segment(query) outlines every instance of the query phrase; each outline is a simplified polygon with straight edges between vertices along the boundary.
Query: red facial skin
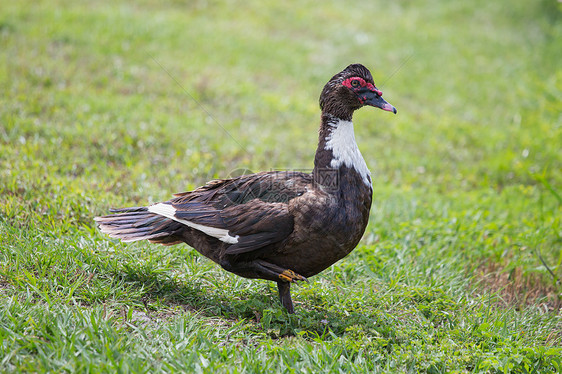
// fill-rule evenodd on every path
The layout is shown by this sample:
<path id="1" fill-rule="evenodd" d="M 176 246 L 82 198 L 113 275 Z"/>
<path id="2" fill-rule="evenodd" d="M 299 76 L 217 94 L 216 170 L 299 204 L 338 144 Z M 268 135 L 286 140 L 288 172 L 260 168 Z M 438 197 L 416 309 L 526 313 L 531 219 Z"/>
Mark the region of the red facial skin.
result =
<path id="1" fill-rule="evenodd" d="M 367 83 L 363 78 L 359 77 L 352 77 L 343 81 L 342 84 L 347 87 L 355 91 L 362 90 L 360 89 L 366 88 L 371 91 L 375 92 L 377 95 L 382 96 L 382 91 L 378 90 L 372 83 Z M 358 85 L 354 86 L 352 85 L 352 81 L 358 81 L 359 83 Z M 363 97 L 359 96 L 361 103 L 365 102 Z"/>

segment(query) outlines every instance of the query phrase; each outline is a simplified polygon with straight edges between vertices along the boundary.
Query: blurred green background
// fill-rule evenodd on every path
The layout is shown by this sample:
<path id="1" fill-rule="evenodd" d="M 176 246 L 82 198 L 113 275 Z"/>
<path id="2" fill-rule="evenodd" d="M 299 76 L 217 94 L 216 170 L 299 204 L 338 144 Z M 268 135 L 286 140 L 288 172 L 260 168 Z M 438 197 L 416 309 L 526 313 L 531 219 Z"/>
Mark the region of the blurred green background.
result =
<path id="1" fill-rule="evenodd" d="M 556 0 L 496 2 L 398 1 L 394 2 L 154 1 L 16 1 L 0 3 L 0 298 L 1 365 L 10 370 L 232 371 L 397 371 L 561 371 L 562 185 L 562 7 Z M 374 204 L 363 242 L 351 255 L 294 292 L 298 316 L 285 316 L 270 283 L 238 279 L 196 255 L 188 246 L 163 247 L 142 243 L 125 245 L 97 233 L 92 218 L 112 207 L 149 204 L 239 170 L 312 169 L 319 121 L 318 95 L 328 79 L 352 62 L 368 66 L 386 99 L 399 109 L 397 116 L 367 108 L 356 113 L 354 120 L 358 144 L 374 176 Z"/>

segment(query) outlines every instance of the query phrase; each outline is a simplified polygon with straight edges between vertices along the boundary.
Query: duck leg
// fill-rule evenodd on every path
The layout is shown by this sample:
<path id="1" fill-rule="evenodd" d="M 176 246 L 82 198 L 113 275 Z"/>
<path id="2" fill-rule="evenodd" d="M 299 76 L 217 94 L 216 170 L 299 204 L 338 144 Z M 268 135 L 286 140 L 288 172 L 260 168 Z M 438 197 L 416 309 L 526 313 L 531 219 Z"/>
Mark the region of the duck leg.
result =
<path id="1" fill-rule="evenodd" d="M 289 314 L 293 314 L 294 310 L 292 301 L 290 293 L 290 283 L 288 282 L 282 281 L 278 281 L 277 284 L 281 303 L 287 310 Z"/>
<path id="2" fill-rule="evenodd" d="M 223 258 L 218 262 L 225 270 L 247 278 L 256 278 L 274 281 L 281 281 L 293 283 L 299 281 L 304 281 L 308 282 L 307 278 L 291 270 L 271 263 L 263 260 L 243 261 L 231 261 L 227 258 Z"/>
<path id="3" fill-rule="evenodd" d="M 281 303 L 286 308 L 289 313 L 294 313 L 293 305 L 290 293 L 290 284 L 299 281 L 308 281 L 307 278 L 293 271 L 263 260 L 256 260 L 244 262 L 228 261 L 228 258 L 223 258 L 220 264 L 225 270 L 229 271 L 241 276 L 249 278 L 257 278 L 269 280 L 277 282 Z"/>

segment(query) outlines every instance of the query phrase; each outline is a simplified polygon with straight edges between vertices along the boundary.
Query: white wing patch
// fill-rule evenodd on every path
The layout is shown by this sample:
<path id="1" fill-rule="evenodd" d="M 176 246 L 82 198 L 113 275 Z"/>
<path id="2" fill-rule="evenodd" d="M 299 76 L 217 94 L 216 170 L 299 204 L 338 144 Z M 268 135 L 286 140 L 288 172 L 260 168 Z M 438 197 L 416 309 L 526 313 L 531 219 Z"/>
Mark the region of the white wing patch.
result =
<path id="1" fill-rule="evenodd" d="M 230 244 L 234 244 L 238 243 L 239 235 L 233 236 L 229 235 L 228 230 L 224 229 L 207 226 L 199 224 L 189 221 L 177 218 L 175 215 L 176 209 L 170 204 L 158 203 L 148 207 L 148 211 L 168 218 L 204 233 L 207 235 L 217 238 L 222 241 Z"/>
<path id="2" fill-rule="evenodd" d="M 338 168 L 343 164 L 349 168 L 353 167 L 361 176 L 366 185 L 371 186 L 370 176 L 371 174 L 363 158 L 355 140 L 353 123 L 350 121 L 345 121 L 340 119 L 332 125 L 332 131 L 326 138 L 325 150 L 332 150 L 333 156 L 330 166 L 333 168 Z"/>

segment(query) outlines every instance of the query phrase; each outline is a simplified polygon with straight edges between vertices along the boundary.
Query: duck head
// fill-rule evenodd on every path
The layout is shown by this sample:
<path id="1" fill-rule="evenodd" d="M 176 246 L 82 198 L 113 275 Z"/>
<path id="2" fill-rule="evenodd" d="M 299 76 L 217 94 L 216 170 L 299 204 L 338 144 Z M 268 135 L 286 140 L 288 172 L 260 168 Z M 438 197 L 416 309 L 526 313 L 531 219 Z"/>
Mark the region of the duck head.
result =
<path id="1" fill-rule="evenodd" d="M 339 73 L 333 76 L 325 86 L 320 96 L 320 107 L 324 113 L 330 114 L 344 120 L 350 120 L 354 111 L 366 105 L 376 107 L 396 114 L 396 108 L 387 102 L 382 97 L 382 92 L 375 85 L 370 71 L 364 66 L 360 64 L 352 64 Z"/>

